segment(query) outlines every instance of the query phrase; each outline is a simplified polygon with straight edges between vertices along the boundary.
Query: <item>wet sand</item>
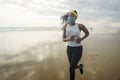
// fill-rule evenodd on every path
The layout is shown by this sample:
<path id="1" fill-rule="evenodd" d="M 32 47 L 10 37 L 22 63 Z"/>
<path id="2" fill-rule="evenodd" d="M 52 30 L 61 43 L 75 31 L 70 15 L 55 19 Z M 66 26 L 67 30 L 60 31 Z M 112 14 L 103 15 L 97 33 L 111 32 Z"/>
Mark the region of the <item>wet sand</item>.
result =
<path id="1" fill-rule="evenodd" d="M 19 52 L 19 54 L 11 55 L 1 55 L 0 58 L 1 59 L 0 64 L 0 80 L 69 80 L 69 66 L 67 57 L 66 52 L 66 43 L 60 41 L 58 42 L 39 44 L 35 46 L 30 47 L 30 48 L 23 51 Z M 82 76 L 79 72 L 79 70 L 76 70 L 76 79 L 74 80 L 120 80 L 120 57 L 119 59 L 120 55 L 120 45 L 119 40 L 120 42 L 120 37 L 119 33 L 115 33 L 117 34 L 108 34 L 90 35 L 86 40 L 82 42 L 84 51 L 83 50 L 82 62 L 84 65 L 84 73 Z"/>

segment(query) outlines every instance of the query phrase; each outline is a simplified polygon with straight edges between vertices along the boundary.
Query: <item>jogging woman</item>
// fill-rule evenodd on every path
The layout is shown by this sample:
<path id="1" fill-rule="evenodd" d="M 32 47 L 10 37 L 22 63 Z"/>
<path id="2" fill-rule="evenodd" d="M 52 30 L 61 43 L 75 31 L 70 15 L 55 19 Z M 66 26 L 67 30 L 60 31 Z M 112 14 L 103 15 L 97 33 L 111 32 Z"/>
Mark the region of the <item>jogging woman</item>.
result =
<path id="1" fill-rule="evenodd" d="M 76 10 L 74 10 L 67 13 L 67 14 L 61 17 L 63 23 L 65 23 L 64 27 L 63 28 L 63 40 L 64 42 L 68 42 L 67 47 L 67 54 L 70 65 L 70 80 L 74 80 L 75 78 L 75 69 L 80 69 L 80 73 L 83 74 L 83 64 L 79 64 L 78 66 L 78 63 L 80 60 L 82 56 L 83 47 L 81 43 L 81 41 L 83 41 L 87 36 L 88 38 L 89 33 L 86 27 L 82 24 L 75 23 L 76 19 L 77 19 L 78 15 Z M 82 37 L 80 36 L 80 32 L 82 31 L 86 34 Z"/>

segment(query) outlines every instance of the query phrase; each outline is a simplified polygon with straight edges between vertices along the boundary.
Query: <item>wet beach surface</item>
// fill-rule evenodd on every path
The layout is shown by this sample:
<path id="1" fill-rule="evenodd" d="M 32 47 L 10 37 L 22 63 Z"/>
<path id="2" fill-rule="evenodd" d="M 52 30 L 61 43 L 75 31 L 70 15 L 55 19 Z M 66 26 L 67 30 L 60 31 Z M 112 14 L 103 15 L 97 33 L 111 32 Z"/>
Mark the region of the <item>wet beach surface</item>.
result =
<path id="1" fill-rule="evenodd" d="M 48 42 L 44 43 L 40 43 L 36 45 L 30 47 L 17 53 L 18 54 L 1 54 L 0 57 L 0 80 L 69 80 L 69 64 L 67 59 L 66 50 L 66 43 L 65 43 L 60 40 L 58 41 Z M 116 34 L 104 34 L 90 35 L 86 40 L 82 42 L 84 51 L 83 52 L 82 61 L 81 61 L 84 65 L 84 73 L 82 76 L 79 71 L 80 70 L 76 70 L 76 79 L 74 80 L 120 80 L 120 62 L 119 64 L 120 58 L 119 60 L 120 54 L 120 45 L 119 40 L 120 42 L 120 37 L 119 33 L 114 33 Z"/>

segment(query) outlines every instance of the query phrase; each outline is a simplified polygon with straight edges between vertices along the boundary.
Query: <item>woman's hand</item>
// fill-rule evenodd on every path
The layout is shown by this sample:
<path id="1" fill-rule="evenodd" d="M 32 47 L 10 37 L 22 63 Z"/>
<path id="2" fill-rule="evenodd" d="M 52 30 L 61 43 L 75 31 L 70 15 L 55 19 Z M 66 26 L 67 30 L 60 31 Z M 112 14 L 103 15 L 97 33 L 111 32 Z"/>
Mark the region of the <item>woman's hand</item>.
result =
<path id="1" fill-rule="evenodd" d="M 77 43 L 81 43 L 82 39 L 79 37 L 76 41 Z"/>
<path id="2" fill-rule="evenodd" d="M 70 36 L 69 42 L 70 41 L 74 41 L 74 35 Z"/>

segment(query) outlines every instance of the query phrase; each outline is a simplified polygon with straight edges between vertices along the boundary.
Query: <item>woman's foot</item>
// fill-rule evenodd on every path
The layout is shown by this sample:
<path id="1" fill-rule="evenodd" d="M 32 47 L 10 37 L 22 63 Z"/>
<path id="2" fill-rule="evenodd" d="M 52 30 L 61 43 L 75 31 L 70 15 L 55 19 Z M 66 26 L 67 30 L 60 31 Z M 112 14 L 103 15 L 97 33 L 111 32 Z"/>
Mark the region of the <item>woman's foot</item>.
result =
<path id="1" fill-rule="evenodd" d="M 83 64 L 80 64 L 79 67 L 81 75 L 82 73 L 83 75 Z"/>

